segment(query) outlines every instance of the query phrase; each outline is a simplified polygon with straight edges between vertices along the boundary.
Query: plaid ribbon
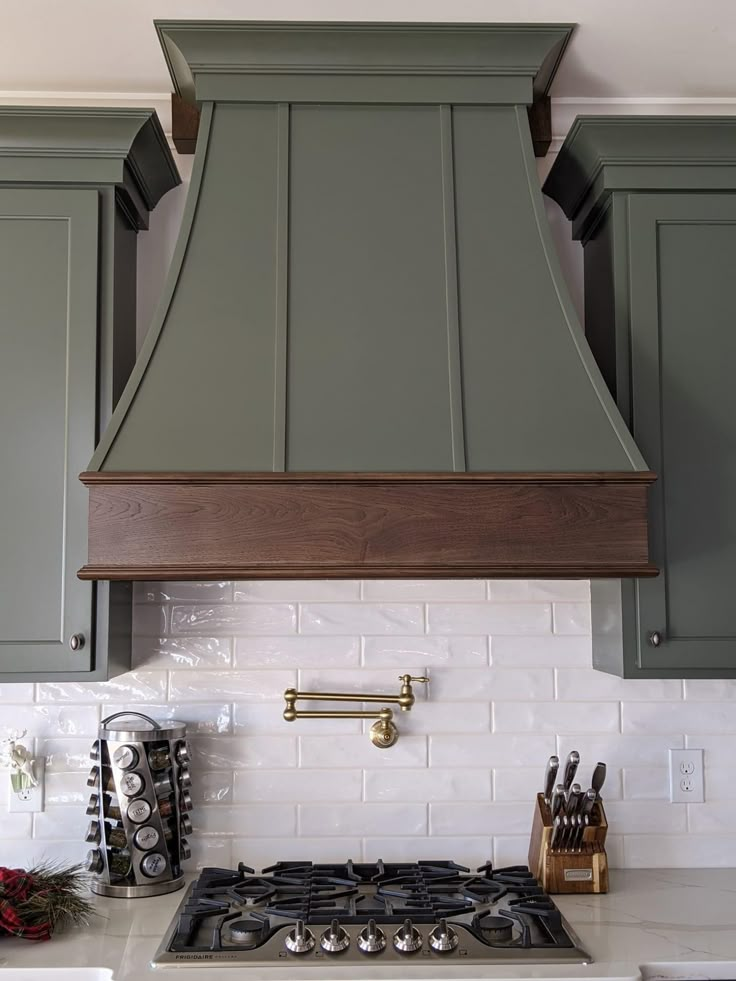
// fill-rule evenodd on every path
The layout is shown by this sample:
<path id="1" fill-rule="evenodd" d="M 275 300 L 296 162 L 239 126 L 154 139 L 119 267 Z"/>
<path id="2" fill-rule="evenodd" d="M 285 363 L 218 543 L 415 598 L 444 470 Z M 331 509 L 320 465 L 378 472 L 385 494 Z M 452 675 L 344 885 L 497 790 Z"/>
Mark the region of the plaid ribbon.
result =
<path id="1" fill-rule="evenodd" d="M 51 925 L 48 921 L 31 925 L 24 923 L 19 914 L 17 907 L 28 899 L 34 888 L 34 878 L 23 870 L 0 867 L 0 932 L 4 932 L 14 936 L 35 940 L 46 940 L 51 938 Z"/>

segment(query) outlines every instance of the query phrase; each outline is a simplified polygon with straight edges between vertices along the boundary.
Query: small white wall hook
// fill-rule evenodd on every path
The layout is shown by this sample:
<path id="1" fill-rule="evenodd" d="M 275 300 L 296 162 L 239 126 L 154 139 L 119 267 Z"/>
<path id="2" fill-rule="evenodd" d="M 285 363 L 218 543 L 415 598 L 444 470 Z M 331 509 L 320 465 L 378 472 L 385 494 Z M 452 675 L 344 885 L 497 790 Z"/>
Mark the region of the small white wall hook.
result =
<path id="1" fill-rule="evenodd" d="M 28 733 L 25 728 L 22 732 L 16 732 L 16 735 L 3 741 L 5 745 L 3 763 L 11 769 L 11 779 L 14 790 L 17 794 L 20 790 L 38 786 L 38 780 L 35 774 L 35 767 L 36 761 L 27 747 L 20 742 Z"/>

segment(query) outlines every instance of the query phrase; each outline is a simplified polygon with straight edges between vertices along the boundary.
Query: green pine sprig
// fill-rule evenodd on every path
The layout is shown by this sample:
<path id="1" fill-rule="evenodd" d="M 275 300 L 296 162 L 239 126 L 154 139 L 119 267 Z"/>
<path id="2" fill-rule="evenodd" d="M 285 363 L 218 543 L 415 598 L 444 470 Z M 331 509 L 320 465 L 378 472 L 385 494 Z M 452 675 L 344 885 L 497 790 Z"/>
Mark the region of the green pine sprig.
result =
<path id="1" fill-rule="evenodd" d="M 24 922 L 30 925 L 35 925 L 48 922 L 52 933 L 73 926 L 86 925 L 95 911 L 93 903 L 87 898 L 89 877 L 83 864 L 65 865 L 61 862 L 45 861 L 27 871 L 33 877 L 34 885 L 33 891 L 27 900 L 19 905 L 18 912 Z"/>

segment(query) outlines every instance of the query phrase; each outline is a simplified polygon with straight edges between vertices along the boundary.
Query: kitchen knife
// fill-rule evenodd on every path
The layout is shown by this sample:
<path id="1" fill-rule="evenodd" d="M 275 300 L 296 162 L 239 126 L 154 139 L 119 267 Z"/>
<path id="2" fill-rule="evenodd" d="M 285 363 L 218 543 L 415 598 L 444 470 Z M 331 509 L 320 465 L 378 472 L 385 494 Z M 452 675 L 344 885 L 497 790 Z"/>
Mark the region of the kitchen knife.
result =
<path id="1" fill-rule="evenodd" d="M 566 791 L 570 790 L 578 767 L 580 762 L 580 756 L 579 752 L 573 750 L 569 754 L 566 761 L 563 779 L 563 784 Z"/>
<path id="2" fill-rule="evenodd" d="M 606 778 L 606 763 L 598 762 L 594 770 L 591 782 L 591 787 L 599 797 L 601 790 Z"/>
<path id="3" fill-rule="evenodd" d="M 562 819 L 559 815 L 554 818 L 550 844 L 550 850 L 553 851 L 557 850 L 562 828 Z"/>
<path id="4" fill-rule="evenodd" d="M 560 850 L 566 850 L 569 846 L 569 837 L 571 829 L 571 819 L 567 814 L 560 815 L 562 825 L 559 838 L 559 846 Z"/>
<path id="5" fill-rule="evenodd" d="M 552 793 L 555 783 L 559 766 L 559 757 L 555 755 L 550 757 L 546 767 L 544 782 L 544 799 L 546 804 L 550 805 L 551 801 Z"/>
<path id="6" fill-rule="evenodd" d="M 575 816 L 579 813 L 583 803 L 584 795 L 580 784 L 574 783 L 571 788 L 567 796 L 567 804 L 566 811 L 571 817 Z"/>
<path id="7" fill-rule="evenodd" d="M 551 812 L 553 821 L 561 813 L 565 803 L 565 792 L 562 784 L 557 784 L 551 799 Z"/>
<path id="8" fill-rule="evenodd" d="M 592 788 L 585 792 L 581 806 L 580 812 L 584 817 L 586 816 L 591 817 L 593 809 L 598 797 L 597 792 Z"/>

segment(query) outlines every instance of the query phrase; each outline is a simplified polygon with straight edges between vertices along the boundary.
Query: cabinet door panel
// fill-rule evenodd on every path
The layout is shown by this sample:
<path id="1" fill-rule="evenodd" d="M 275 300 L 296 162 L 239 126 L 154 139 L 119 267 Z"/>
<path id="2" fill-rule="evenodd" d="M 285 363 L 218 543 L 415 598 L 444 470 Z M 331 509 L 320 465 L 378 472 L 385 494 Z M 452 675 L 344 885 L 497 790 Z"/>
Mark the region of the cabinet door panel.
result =
<path id="1" fill-rule="evenodd" d="M 736 672 L 736 401 L 736 292 L 732 285 L 736 256 L 736 201 L 728 195 L 633 195 L 629 201 L 631 290 L 631 341 L 634 435 L 649 465 L 660 475 L 652 494 L 652 553 L 662 570 L 658 579 L 636 582 L 640 667 L 696 677 L 698 672 Z M 648 638 L 656 630 L 665 636 L 660 647 L 652 647 Z"/>
<path id="2" fill-rule="evenodd" d="M 0 468 L 0 672 L 5 678 L 37 671 L 49 676 L 56 672 L 89 670 L 93 656 L 93 585 L 79 581 L 75 574 L 86 558 L 87 497 L 77 477 L 94 451 L 96 420 L 97 272 L 98 198 L 96 190 L 0 189 Z M 68 638 L 77 632 L 84 635 L 87 641 L 81 651 L 71 652 Z"/>

